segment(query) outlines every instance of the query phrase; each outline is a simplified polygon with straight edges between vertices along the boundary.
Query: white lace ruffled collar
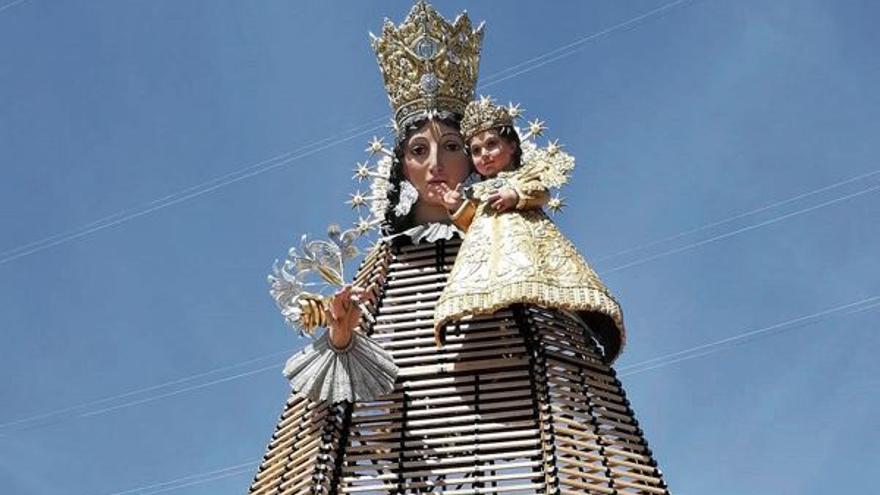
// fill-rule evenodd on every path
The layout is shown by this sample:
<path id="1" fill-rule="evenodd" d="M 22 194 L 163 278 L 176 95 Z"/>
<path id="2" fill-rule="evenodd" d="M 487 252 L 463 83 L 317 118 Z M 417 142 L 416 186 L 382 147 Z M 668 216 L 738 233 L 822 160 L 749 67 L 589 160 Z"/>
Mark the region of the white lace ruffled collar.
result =
<path id="1" fill-rule="evenodd" d="M 433 243 L 442 240 L 450 240 L 456 236 L 463 237 L 463 233 L 459 228 L 452 224 L 441 223 L 436 222 L 429 223 L 415 226 L 396 234 L 384 237 L 382 241 L 390 241 L 396 238 L 405 236 L 410 238 L 413 244 L 418 244 L 424 242 Z"/>

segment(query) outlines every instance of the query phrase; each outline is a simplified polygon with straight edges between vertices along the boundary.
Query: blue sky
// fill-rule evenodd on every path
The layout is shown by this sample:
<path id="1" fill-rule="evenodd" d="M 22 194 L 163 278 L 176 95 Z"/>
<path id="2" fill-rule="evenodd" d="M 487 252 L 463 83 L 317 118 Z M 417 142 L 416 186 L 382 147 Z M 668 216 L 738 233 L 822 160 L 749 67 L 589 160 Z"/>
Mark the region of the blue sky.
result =
<path id="1" fill-rule="evenodd" d="M 372 132 L 357 133 L 389 116 L 386 98 L 367 37 L 386 16 L 401 21 L 411 2 L 173 1 L 28 1 L 0 3 L 0 375 L 0 492 L 11 494 L 242 494 L 246 489 L 288 393 L 280 371 L 285 355 L 306 343 L 285 328 L 267 293 L 265 274 L 300 234 L 354 218 L 343 202 L 354 188 L 349 175 Z M 467 7 L 472 19 L 488 21 L 481 71 L 484 82 L 510 75 L 482 92 L 522 103 L 529 118 L 541 117 L 579 162 L 565 194 L 570 206 L 557 222 L 595 265 L 624 306 L 630 342 L 618 364 L 631 401 L 675 494 L 816 494 L 869 490 L 869 473 L 878 471 L 876 413 L 880 391 L 877 326 L 879 311 L 868 298 L 880 296 L 878 201 L 880 113 L 877 6 L 870 1 L 683 1 L 659 13 L 523 67 L 526 71 L 501 71 L 668 4 L 662 0 L 558 2 L 436 2 L 448 17 Z M 792 201 L 653 245 L 646 244 L 788 199 Z M 632 368 L 637 363 L 689 349 L 696 350 Z M 146 391 L 136 391 L 219 369 L 215 372 Z M 738 336 L 727 344 L 698 347 Z"/>

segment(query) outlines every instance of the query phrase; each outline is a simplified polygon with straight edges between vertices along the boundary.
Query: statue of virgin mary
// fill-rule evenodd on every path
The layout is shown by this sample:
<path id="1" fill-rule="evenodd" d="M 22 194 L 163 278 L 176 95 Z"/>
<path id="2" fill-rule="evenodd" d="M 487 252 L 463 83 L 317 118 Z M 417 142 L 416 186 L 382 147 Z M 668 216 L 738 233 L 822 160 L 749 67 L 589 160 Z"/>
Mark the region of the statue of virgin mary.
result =
<path id="1" fill-rule="evenodd" d="M 442 345 L 435 345 L 434 320 L 436 303 L 447 282 L 464 235 L 450 220 L 441 193 L 469 179 L 472 168 L 460 130 L 463 111 L 474 98 L 483 32 L 463 14 L 450 23 L 426 2 L 418 2 L 399 26 L 388 20 L 372 43 L 391 104 L 395 126 L 394 145 L 390 150 L 378 139 L 369 148 L 379 158 L 376 167 L 359 166 L 355 176 L 373 180 L 369 195 L 353 194 L 352 203 L 370 203 L 373 217 L 360 221 L 356 229 L 380 228 L 382 238 L 363 261 L 353 284 L 330 298 L 314 298 L 295 308 L 285 307 L 283 298 L 277 297 L 284 313 L 311 327 L 324 324 L 330 329 L 307 352 L 293 357 L 286 370 L 294 385 L 249 491 L 253 495 L 326 493 L 399 494 L 407 493 L 664 494 L 669 492 L 612 366 L 623 340 L 622 320 L 616 304 L 579 313 L 523 302 L 444 323 Z"/>

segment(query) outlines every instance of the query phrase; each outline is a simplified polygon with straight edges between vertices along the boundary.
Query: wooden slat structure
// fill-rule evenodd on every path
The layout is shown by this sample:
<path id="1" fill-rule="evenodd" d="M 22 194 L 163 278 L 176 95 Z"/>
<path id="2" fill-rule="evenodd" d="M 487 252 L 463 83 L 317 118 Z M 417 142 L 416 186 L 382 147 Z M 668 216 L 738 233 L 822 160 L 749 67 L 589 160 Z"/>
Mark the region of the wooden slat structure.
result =
<path id="1" fill-rule="evenodd" d="M 433 308 L 457 253 L 459 240 L 445 242 L 380 248 L 365 261 L 357 282 L 382 281 L 383 289 L 373 309 L 376 322 L 366 330 L 392 353 L 401 371 L 394 392 L 372 403 L 319 405 L 296 395 L 289 399 L 249 493 L 254 495 L 443 493 L 451 495 L 486 494 L 663 494 L 669 493 L 613 369 L 604 363 L 601 349 L 583 322 L 559 311 L 527 306 L 515 306 L 489 316 L 462 321 L 449 326 L 446 344 L 439 350 L 434 343 L 432 325 Z"/>

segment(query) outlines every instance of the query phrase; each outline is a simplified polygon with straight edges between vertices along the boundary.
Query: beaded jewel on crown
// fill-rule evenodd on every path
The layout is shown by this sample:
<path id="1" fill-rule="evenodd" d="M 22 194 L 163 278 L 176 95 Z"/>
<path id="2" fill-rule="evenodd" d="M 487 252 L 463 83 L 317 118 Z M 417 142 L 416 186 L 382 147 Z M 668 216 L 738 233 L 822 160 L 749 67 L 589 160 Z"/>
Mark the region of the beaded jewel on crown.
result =
<path id="1" fill-rule="evenodd" d="M 394 122 L 399 132 L 405 128 L 407 124 L 420 117 L 445 112 L 462 115 L 469 100 L 473 99 L 479 67 L 480 50 L 483 34 L 483 23 L 474 30 L 466 13 L 462 13 L 451 23 L 446 20 L 430 5 L 422 0 L 413 6 L 404 22 L 397 26 L 386 19 L 381 36 L 377 37 L 371 34 L 373 48 L 377 56 L 380 69 L 394 115 Z"/>
<path id="2" fill-rule="evenodd" d="M 495 128 L 508 126 L 513 128 L 514 122 L 514 117 L 510 112 L 509 108 L 501 106 L 495 105 L 490 97 L 481 97 L 479 100 L 470 102 L 466 107 L 461 124 L 461 132 L 466 142 L 480 132 Z"/>

